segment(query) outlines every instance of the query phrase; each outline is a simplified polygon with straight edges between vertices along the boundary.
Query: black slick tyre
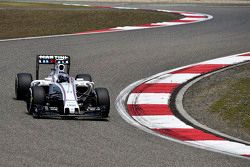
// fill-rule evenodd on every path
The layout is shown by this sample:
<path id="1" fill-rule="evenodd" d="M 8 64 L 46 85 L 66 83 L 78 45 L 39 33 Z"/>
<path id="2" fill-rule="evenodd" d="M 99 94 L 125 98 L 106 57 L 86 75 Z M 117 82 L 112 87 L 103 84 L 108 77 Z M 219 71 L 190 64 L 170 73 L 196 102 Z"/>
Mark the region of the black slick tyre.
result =
<path id="1" fill-rule="evenodd" d="M 92 78 L 91 75 L 87 74 L 77 74 L 75 78 L 75 79 L 80 78 L 81 78 L 85 81 L 89 81 L 92 82 Z"/>
<path id="2" fill-rule="evenodd" d="M 32 113 L 34 118 L 39 118 L 41 113 L 41 111 L 46 102 L 46 96 L 45 91 L 43 87 L 35 86 L 33 87 L 32 88 L 32 93 L 31 104 L 29 112 L 31 115 Z"/>
<path id="3" fill-rule="evenodd" d="M 29 92 L 30 85 L 32 81 L 32 75 L 28 73 L 19 73 L 16 75 L 15 82 L 15 89 L 16 99 L 19 100 L 26 100 L 30 95 L 30 90 Z"/>
<path id="4" fill-rule="evenodd" d="M 110 99 L 108 90 L 105 88 L 96 88 L 95 90 L 97 97 L 97 106 L 103 107 L 102 116 L 103 118 L 107 118 L 109 114 L 110 106 Z"/>

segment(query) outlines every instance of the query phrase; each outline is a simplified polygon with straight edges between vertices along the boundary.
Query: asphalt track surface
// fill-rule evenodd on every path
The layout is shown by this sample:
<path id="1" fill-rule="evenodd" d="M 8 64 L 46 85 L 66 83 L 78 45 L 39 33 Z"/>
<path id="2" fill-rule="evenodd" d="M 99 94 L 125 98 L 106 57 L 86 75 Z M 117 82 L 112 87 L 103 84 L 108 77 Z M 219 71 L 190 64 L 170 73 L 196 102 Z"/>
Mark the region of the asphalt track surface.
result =
<path id="1" fill-rule="evenodd" d="M 74 120 L 34 119 L 26 114 L 25 103 L 14 99 L 14 82 L 15 74 L 19 72 L 30 72 L 35 74 L 35 54 L 67 54 L 72 56 L 72 66 L 71 71 L 72 75 L 83 72 L 92 74 L 97 86 L 108 87 L 113 102 L 122 89 L 131 83 L 145 77 L 167 70 L 181 66 L 223 56 L 249 51 L 250 43 L 250 7 L 229 7 L 185 6 L 146 5 L 130 5 L 130 6 L 190 11 L 210 14 L 214 16 L 214 20 L 193 24 L 144 30 L 66 37 L 0 42 L 0 67 L 1 71 L 0 90 L 1 97 L 0 102 L 1 106 L 0 113 L 0 166 L 61 166 L 102 166 L 106 167 L 115 166 L 141 166 L 145 167 L 160 166 L 190 166 L 194 167 L 207 166 L 219 166 L 223 167 L 236 166 L 250 166 L 250 161 L 183 145 L 159 138 L 135 128 L 124 121 L 112 105 L 109 121 Z"/>

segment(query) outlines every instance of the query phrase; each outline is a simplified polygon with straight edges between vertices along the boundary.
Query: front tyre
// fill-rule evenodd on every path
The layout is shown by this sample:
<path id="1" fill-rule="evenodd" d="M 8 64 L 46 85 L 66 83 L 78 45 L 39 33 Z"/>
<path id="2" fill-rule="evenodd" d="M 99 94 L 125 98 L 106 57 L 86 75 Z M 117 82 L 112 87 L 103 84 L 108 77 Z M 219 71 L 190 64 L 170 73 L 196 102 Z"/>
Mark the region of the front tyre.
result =
<path id="1" fill-rule="evenodd" d="M 97 106 L 101 107 L 102 109 L 102 116 L 103 118 L 107 118 L 109 114 L 110 106 L 110 99 L 108 90 L 105 88 L 96 88 L 95 90 L 97 97 Z"/>
<path id="2" fill-rule="evenodd" d="M 26 100 L 28 97 L 29 99 L 30 93 L 29 89 L 32 81 L 32 75 L 28 73 L 19 73 L 16 75 L 15 82 L 15 89 L 16 99 L 19 100 Z"/>
<path id="3" fill-rule="evenodd" d="M 29 114 L 33 114 L 34 119 L 35 118 L 39 118 L 41 114 L 41 110 L 42 111 L 44 106 L 46 102 L 46 96 L 45 91 L 43 87 L 35 86 L 30 90 L 32 90 L 31 93 L 32 93 L 31 98 Z"/>

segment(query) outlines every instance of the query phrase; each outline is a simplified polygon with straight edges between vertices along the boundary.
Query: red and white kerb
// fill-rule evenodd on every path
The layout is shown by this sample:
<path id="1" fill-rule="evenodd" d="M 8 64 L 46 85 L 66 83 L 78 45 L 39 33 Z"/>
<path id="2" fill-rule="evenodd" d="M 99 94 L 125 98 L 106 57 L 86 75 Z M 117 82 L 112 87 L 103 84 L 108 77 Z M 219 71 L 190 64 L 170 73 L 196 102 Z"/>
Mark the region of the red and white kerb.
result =
<path id="1" fill-rule="evenodd" d="M 166 136 L 182 141 L 204 147 L 229 153 L 243 156 L 250 157 L 250 146 L 238 142 L 230 141 L 216 135 L 202 131 L 191 126 L 182 121 L 174 115 L 169 106 L 170 102 L 170 98 L 174 90 L 180 85 L 195 77 L 232 65 L 250 60 L 250 52 L 246 52 L 248 53 L 244 53 L 226 57 L 216 59 L 203 62 L 177 69 L 178 70 L 172 70 L 156 78 L 147 81 L 134 88 L 130 94 L 127 101 L 127 106 L 128 114 L 137 122 L 141 125 L 151 130 L 164 136 Z"/>
<path id="2" fill-rule="evenodd" d="M 80 6 L 86 6 L 86 7 L 90 6 L 96 8 L 101 8 L 120 9 L 139 10 L 157 11 L 162 12 L 175 14 L 179 14 L 185 17 L 181 19 L 164 22 L 154 23 L 142 24 L 144 25 L 127 26 L 111 28 L 104 29 L 98 30 L 94 30 L 83 32 L 76 33 L 76 35 L 80 35 L 93 34 L 99 33 L 118 32 L 123 31 L 136 30 L 152 28 L 162 27 L 178 25 L 194 23 L 204 21 L 209 20 L 213 18 L 211 15 L 199 13 L 187 12 L 183 11 L 163 10 L 158 9 L 154 10 L 150 9 L 143 9 L 128 7 L 122 7 L 102 6 L 95 6 L 80 4 L 63 3 L 63 5 Z"/>

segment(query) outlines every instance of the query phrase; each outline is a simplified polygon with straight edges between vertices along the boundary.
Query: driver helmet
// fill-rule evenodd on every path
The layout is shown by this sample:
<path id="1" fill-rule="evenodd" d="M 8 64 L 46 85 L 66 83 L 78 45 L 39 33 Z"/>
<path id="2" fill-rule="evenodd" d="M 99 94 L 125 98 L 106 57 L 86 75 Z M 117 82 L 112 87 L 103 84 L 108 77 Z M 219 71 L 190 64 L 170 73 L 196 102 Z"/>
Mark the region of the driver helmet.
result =
<path id="1" fill-rule="evenodd" d="M 58 78 L 57 82 L 60 83 L 65 82 L 69 82 L 69 78 L 68 75 L 64 74 L 60 74 L 59 76 L 58 74 Z"/>

